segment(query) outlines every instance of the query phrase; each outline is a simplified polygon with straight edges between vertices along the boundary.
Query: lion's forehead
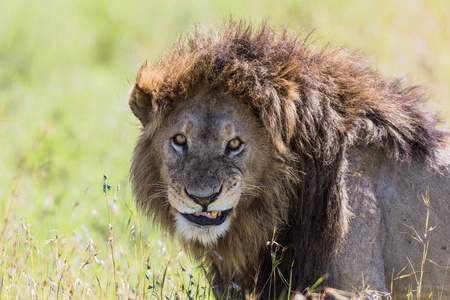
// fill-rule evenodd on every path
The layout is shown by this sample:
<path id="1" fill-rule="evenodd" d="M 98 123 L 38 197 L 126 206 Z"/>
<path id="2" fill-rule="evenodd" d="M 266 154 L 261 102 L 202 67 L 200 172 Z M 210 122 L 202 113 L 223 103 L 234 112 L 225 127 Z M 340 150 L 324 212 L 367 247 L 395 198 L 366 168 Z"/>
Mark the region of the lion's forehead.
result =
<path id="1" fill-rule="evenodd" d="M 245 106 L 237 100 L 229 95 L 211 92 L 209 93 L 201 93 L 189 99 L 180 102 L 174 110 L 171 119 L 170 126 L 175 130 L 181 130 L 187 134 L 196 135 L 200 137 L 212 139 L 216 138 L 228 138 L 231 136 L 241 134 L 249 129 L 252 125 L 251 114 Z"/>

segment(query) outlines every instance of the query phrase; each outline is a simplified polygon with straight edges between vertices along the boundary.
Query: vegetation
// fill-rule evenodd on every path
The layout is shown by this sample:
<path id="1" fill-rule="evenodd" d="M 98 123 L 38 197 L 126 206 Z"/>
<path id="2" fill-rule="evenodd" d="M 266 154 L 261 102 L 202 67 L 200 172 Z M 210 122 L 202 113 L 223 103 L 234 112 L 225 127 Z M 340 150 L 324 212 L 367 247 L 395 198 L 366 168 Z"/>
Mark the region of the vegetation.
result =
<path id="1" fill-rule="evenodd" d="M 448 48 L 450 37 L 450 2 L 443 0 L 405 0 L 380 2 L 343 0 L 307 1 L 300 0 L 274 1 L 205 0 L 131 1 L 45 0 L 39 1 L 5 0 L 0 3 L 0 214 L 3 218 L 0 224 L 0 298 L 103 299 L 115 298 L 180 299 L 213 299 L 212 294 L 199 263 L 194 261 L 178 247 L 178 242 L 165 236 L 135 208 L 129 186 L 128 173 L 133 147 L 140 130 L 126 103 L 127 92 L 141 64 L 146 60 L 153 61 L 195 22 L 211 26 L 232 14 L 258 23 L 264 18 L 272 23 L 289 26 L 296 32 L 307 34 L 314 30 L 312 40 L 319 44 L 329 42 L 363 50 L 383 73 L 406 77 L 410 81 L 430 86 L 431 106 L 446 119 L 450 119 L 450 52 Z"/>

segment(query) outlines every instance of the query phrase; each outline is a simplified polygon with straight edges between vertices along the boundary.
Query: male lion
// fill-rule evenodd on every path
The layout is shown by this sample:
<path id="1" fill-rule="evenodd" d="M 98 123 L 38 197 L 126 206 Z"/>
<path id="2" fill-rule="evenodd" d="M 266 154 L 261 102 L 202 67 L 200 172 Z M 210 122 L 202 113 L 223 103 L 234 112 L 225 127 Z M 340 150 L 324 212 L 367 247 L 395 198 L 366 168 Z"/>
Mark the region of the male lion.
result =
<path id="1" fill-rule="evenodd" d="M 284 29 L 277 31 L 265 24 L 257 29 L 241 22 L 229 21 L 215 31 L 205 32 L 198 27 L 185 41 L 181 40 L 153 66 L 143 64 L 130 95 L 129 105 L 144 127 L 136 147 L 131 169 L 131 177 L 137 204 L 170 234 L 180 233 L 183 243 L 195 256 L 204 258 L 217 298 L 242 298 L 248 293 L 267 299 L 287 289 L 290 281 L 292 290 L 302 291 L 324 276 L 326 285 L 348 290 L 359 287 L 362 281 L 372 289 L 388 292 L 393 278 L 395 297 L 405 298 L 410 282 L 416 290 L 416 278 L 421 279 L 422 294 L 433 292 L 435 297 L 450 297 L 450 279 L 446 274 L 450 256 L 450 149 L 446 133 L 436 128 L 435 117 L 421 107 L 422 88 L 406 85 L 399 80 L 387 79 L 372 69 L 363 58 L 342 48 L 315 48 Z M 421 265 L 424 246 L 414 240 L 423 240 L 427 251 L 425 265 Z M 424 237 L 425 226 L 429 233 Z"/>

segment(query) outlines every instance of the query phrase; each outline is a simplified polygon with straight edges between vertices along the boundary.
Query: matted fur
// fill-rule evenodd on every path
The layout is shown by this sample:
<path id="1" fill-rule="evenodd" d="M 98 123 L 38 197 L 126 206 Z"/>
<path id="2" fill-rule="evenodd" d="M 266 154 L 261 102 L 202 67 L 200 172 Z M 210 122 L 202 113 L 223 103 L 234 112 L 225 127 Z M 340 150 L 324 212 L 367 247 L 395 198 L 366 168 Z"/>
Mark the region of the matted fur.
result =
<path id="1" fill-rule="evenodd" d="M 175 234 L 174 221 L 155 183 L 161 182 L 159 149 L 152 142 L 152 136 L 170 114 L 175 105 L 202 90 L 216 90 L 230 95 L 246 104 L 261 121 L 275 151 L 271 182 L 264 182 L 264 191 L 257 196 L 269 209 L 242 213 L 247 215 L 238 232 L 230 231 L 213 246 L 207 249 L 198 243 L 190 243 L 186 245 L 196 256 L 203 257 L 209 265 L 211 278 L 223 293 L 232 280 L 244 290 L 268 293 L 274 286 L 265 285 L 272 271 L 272 260 L 266 242 L 271 240 L 275 229 L 276 242 L 284 247 L 276 253 L 281 261 L 279 268 L 286 279 L 292 277 L 293 288 L 300 289 L 309 286 L 326 273 L 329 262 L 345 238 L 350 216 L 344 180 L 347 148 L 354 145 L 374 145 L 396 161 L 408 162 L 414 159 L 432 160 L 444 134 L 435 128 L 437 120 L 420 106 L 424 93 L 420 87 L 404 85 L 399 79 L 388 79 L 372 69 L 364 58 L 345 49 L 328 46 L 314 47 L 284 28 L 275 29 L 265 24 L 257 28 L 242 22 L 229 21 L 211 31 L 205 31 L 199 27 L 177 42 L 170 51 L 159 59 L 155 65 L 144 64 L 138 74 L 136 83 L 130 95 L 130 107 L 144 126 L 143 133 L 136 147 L 131 170 L 131 177 L 137 204 L 169 233 Z M 279 279 L 274 287 L 280 290 L 285 286 Z M 265 225 L 261 228 L 261 219 Z"/>

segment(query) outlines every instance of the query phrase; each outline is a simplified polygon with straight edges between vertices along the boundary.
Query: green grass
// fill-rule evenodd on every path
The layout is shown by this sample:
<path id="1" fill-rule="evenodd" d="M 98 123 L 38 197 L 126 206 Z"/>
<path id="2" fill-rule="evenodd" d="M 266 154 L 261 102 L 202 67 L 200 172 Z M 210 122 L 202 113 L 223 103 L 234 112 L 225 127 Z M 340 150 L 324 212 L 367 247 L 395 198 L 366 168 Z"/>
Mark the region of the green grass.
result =
<path id="1" fill-rule="evenodd" d="M 275 24 L 288 25 L 295 31 L 307 33 L 315 29 L 313 40 L 322 45 L 328 41 L 364 51 L 383 73 L 395 76 L 407 76 L 410 81 L 430 86 L 430 106 L 439 111 L 445 120 L 450 118 L 450 53 L 448 45 L 450 38 L 450 3 L 444 0 L 426 1 L 319 1 L 228 1 L 179 0 L 159 1 L 51 0 L 41 1 L 5 0 L 0 2 L 0 212 L 3 218 L 0 227 L 0 241 L 3 250 L 0 255 L 0 298 L 20 298 L 89 299 L 114 298 L 115 292 L 122 298 L 173 299 L 188 299 L 190 294 L 199 299 L 208 298 L 210 290 L 200 268 L 180 248 L 178 242 L 165 236 L 134 208 L 128 180 L 128 173 L 133 147 L 140 130 L 126 103 L 127 92 L 134 80 L 136 71 L 145 60 L 153 61 L 195 22 L 211 26 L 232 14 L 258 23 L 264 18 Z M 103 194 L 103 175 L 107 176 L 112 189 Z"/>

